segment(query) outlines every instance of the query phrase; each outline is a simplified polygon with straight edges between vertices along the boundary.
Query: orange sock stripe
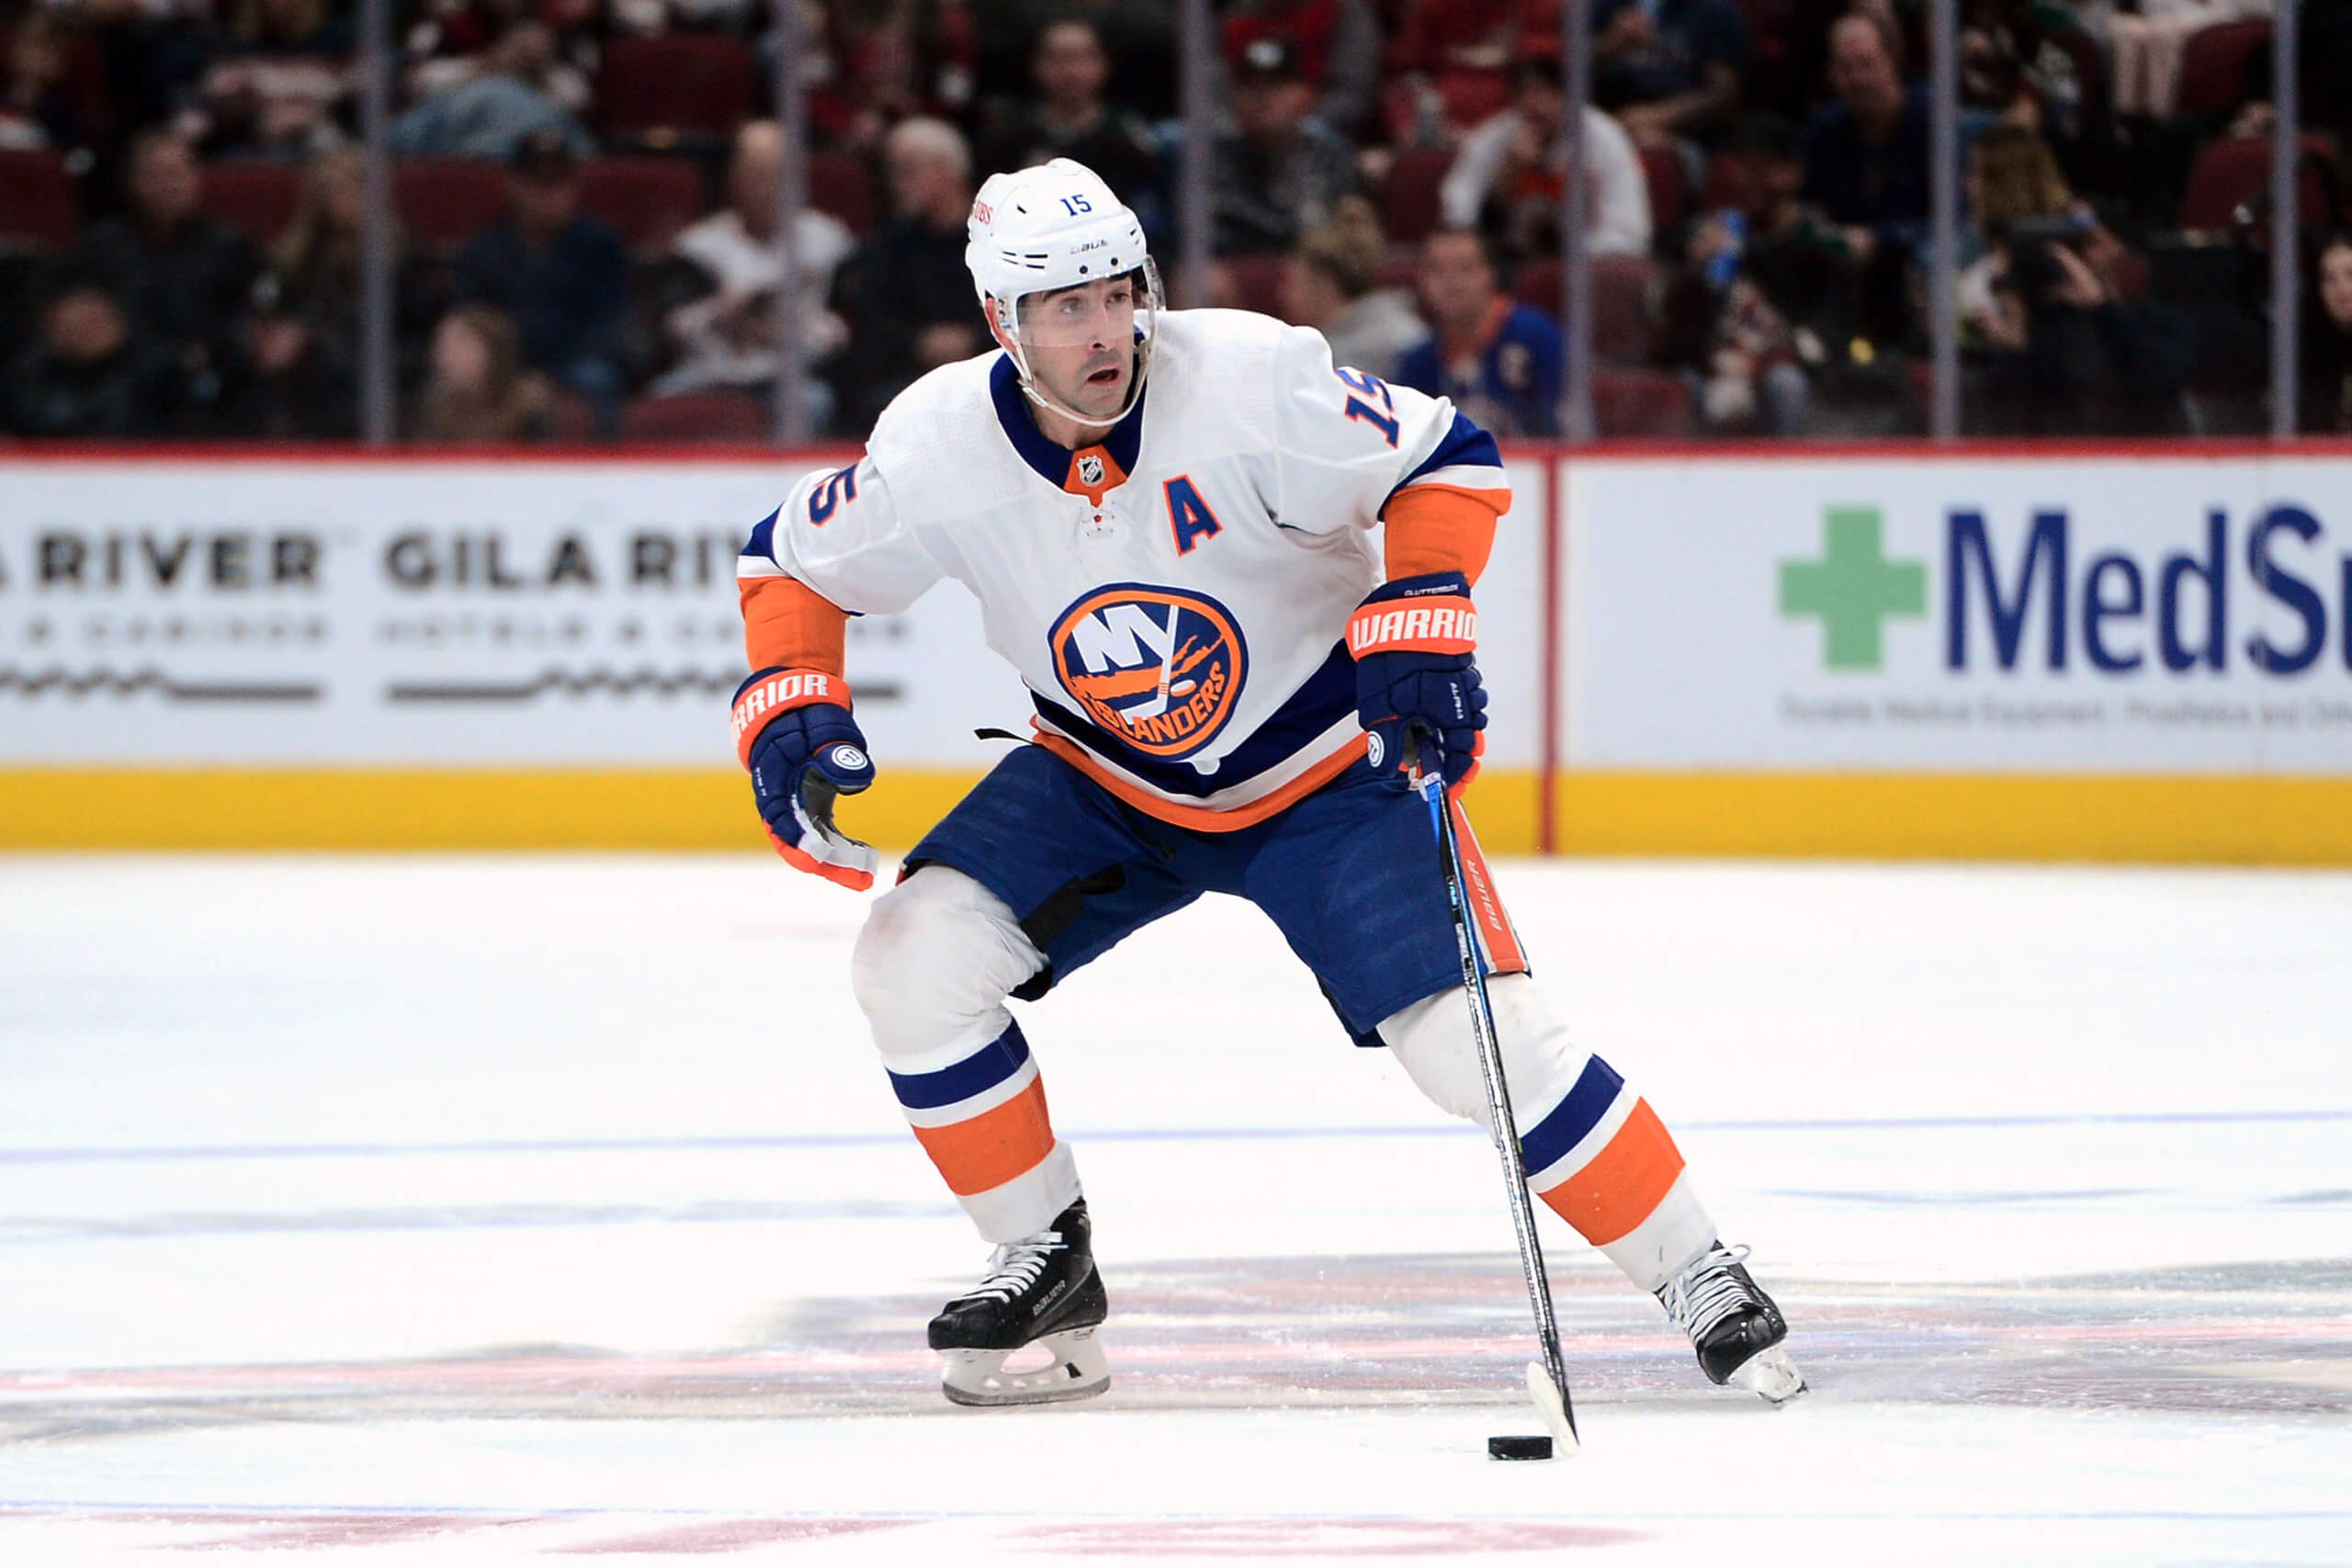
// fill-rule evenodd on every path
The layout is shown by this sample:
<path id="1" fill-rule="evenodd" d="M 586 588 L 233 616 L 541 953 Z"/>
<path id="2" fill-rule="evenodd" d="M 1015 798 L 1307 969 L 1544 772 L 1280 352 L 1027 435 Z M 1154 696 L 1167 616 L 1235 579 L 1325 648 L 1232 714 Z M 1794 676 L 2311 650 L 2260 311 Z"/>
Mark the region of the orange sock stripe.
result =
<path id="1" fill-rule="evenodd" d="M 987 1191 L 1028 1172 L 1046 1157 L 1056 1142 L 1040 1078 L 1013 1099 L 967 1121 L 943 1127 L 912 1129 L 953 1193 L 962 1197 Z"/>
<path id="2" fill-rule="evenodd" d="M 1684 1168 L 1684 1159 L 1657 1114 L 1645 1100 L 1638 1100 L 1624 1124 L 1595 1157 L 1569 1179 L 1538 1195 L 1591 1244 L 1603 1247 L 1632 1233 L 1657 1209 Z"/>

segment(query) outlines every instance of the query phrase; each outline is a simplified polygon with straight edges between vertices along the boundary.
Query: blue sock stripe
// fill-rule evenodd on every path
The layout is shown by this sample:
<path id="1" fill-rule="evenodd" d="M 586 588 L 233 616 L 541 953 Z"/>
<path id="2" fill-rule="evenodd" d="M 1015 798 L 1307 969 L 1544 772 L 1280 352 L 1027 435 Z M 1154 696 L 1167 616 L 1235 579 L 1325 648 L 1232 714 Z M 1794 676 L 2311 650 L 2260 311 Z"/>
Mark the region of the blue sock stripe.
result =
<path id="1" fill-rule="evenodd" d="M 979 1094 L 1011 1078 L 1030 1058 L 1030 1049 L 1016 1021 L 996 1039 L 962 1061 L 933 1072 L 910 1075 L 888 1073 L 897 1099 L 907 1109 L 922 1110 L 954 1104 Z"/>
<path id="2" fill-rule="evenodd" d="M 1562 1101 L 1532 1129 L 1522 1135 L 1521 1145 L 1525 1167 L 1531 1174 L 1541 1172 L 1560 1159 L 1593 1131 L 1616 1100 L 1624 1080 L 1597 1055 L 1590 1056 L 1575 1085 Z"/>

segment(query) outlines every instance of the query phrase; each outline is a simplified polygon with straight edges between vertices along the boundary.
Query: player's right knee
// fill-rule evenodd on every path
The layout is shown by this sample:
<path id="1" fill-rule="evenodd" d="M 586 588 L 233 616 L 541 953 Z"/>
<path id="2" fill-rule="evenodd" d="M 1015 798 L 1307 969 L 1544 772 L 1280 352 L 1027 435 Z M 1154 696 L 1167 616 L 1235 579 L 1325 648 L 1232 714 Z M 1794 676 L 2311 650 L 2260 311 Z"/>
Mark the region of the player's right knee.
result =
<path id="1" fill-rule="evenodd" d="M 947 866 L 924 866 L 874 903 L 854 950 L 851 968 L 854 993 L 886 1057 L 905 1057 L 967 1045 L 977 1048 L 1001 1032 L 1008 1020 L 1001 1004 L 1008 994 L 1045 962 L 1007 906 L 972 878 Z"/>

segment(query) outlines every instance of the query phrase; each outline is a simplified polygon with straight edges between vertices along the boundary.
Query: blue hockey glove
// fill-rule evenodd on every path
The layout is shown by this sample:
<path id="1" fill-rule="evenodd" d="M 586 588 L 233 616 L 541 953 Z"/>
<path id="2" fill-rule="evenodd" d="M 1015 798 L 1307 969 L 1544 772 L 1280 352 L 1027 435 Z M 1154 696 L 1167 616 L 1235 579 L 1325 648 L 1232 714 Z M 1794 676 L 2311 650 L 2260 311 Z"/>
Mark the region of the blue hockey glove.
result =
<path id="1" fill-rule="evenodd" d="M 850 691 L 842 678 L 816 671 L 773 668 L 755 672 L 737 690 L 731 713 L 739 757 L 751 774 L 757 806 L 776 852 L 790 864 L 854 890 L 871 888 L 880 858 L 875 848 L 843 835 L 832 821 L 834 797 L 862 792 L 872 784 L 876 773 L 862 734 L 852 715 Z"/>
<path id="2" fill-rule="evenodd" d="M 1347 642 L 1356 661 L 1359 721 L 1369 736 L 1368 759 L 1375 768 L 1393 770 L 1397 788 L 1410 787 L 1405 770 L 1413 764 L 1408 727 L 1422 727 L 1436 737 L 1442 752 L 1443 773 L 1449 789 L 1459 787 L 1475 773 L 1482 749 L 1487 698 L 1475 663 L 1476 615 L 1464 576 L 1445 571 L 1386 582 L 1368 597 L 1350 619 Z"/>

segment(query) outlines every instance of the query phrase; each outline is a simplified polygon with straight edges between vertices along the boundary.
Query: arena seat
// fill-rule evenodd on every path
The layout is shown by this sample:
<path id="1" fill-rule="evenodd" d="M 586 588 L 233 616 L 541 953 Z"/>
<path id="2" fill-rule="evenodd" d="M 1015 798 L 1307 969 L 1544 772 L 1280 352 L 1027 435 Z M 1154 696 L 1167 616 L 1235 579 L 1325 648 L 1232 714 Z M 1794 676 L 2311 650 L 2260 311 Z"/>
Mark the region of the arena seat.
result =
<path id="1" fill-rule="evenodd" d="M 1384 226 L 1392 243 L 1415 244 L 1440 225 L 1439 188 L 1454 155 L 1445 149 L 1417 148 L 1399 152 L 1384 183 L 1381 206 Z"/>
<path id="2" fill-rule="evenodd" d="M 394 208 L 409 234 L 422 244 L 448 250 L 461 245 L 475 233 L 494 224 L 504 214 L 506 198 L 503 169 L 494 162 L 458 159 L 420 159 L 397 162 L 391 174 Z"/>
<path id="3" fill-rule="evenodd" d="M 665 249 L 679 231 L 701 215 L 704 205 L 703 177 L 693 163 L 678 158 L 650 155 L 590 158 L 581 165 L 581 208 L 616 230 L 632 251 L 642 255 Z"/>
<path id="4" fill-rule="evenodd" d="M 1288 321 L 1283 306 L 1285 258 L 1278 254 L 1226 257 L 1216 264 L 1220 281 L 1221 303 L 1230 308 L 1254 311 Z"/>
<path id="5" fill-rule="evenodd" d="M 2216 139 L 2199 149 L 2192 164 L 2178 215 L 2179 228 L 2190 231 L 2223 231 L 2232 227 L 2236 208 L 2267 196 L 2271 172 L 2271 141 L 2266 137 Z M 2301 141 L 2302 162 L 2297 188 L 2300 220 L 2310 224 L 2324 219 L 2334 161 L 2333 150 L 2323 136 L 2307 132 Z"/>
<path id="6" fill-rule="evenodd" d="M 2208 26 L 2190 36 L 2183 48 L 2177 102 L 2178 113 L 2185 116 L 2218 116 L 2227 114 L 2245 99 L 2245 73 L 2252 57 L 2271 46 L 2273 28 L 2270 20 L 2258 18 Z"/>
<path id="7" fill-rule="evenodd" d="M 1590 264 L 1594 300 L 1593 348 L 1596 363 L 1636 367 L 1650 365 L 1655 354 L 1656 328 L 1650 295 L 1659 269 L 1650 258 L 1638 256 L 1593 257 Z M 1564 267 L 1558 260 L 1548 259 L 1521 267 L 1512 289 L 1517 298 L 1565 322 Z"/>
<path id="8" fill-rule="evenodd" d="M 754 107 L 758 70 L 752 51 L 738 39 L 714 34 L 677 33 L 616 40 L 605 51 L 595 86 L 598 122 L 606 134 L 626 143 L 655 149 L 722 142 Z"/>
<path id="9" fill-rule="evenodd" d="M 865 164 L 855 157 L 837 152 L 822 152 L 811 153 L 808 162 L 808 205 L 838 219 L 861 240 L 871 232 L 874 218 L 873 192 Z"/>
<path id="10" fill-rule="evenodd" d="M 1639 149 L 1650 207 L 1654 238 L 1661 243 L 1673 238 L 1682 224 L 1688 204 L 1686 174 L 1680 155 L 1675 149 L 1652 147 Z"/>
<path id="11" fill-rule="evenodd" d="M 43 150 L 0 152 L 0 246 L 62 252 L 71 249 L 76 241 L 78 220 L 74 193 L 61 160 L 52 152 Z"/>
<path id="12" fill-rule="evenodd" d="M 754 444 L 767 441 L 773 423 L 767 403 L 754 395 L 734 391 L 708 391 L 665 397 L 640 397 L 630 401 L 620 413 L 619 434 L 623 442 L 731 444 Z"/>
<path id="13" fill-rule="evenodd" d="M 1596 369 L 1592 378 L 1595 423 L 1599 436 L 1618 439 L 1673 439 L 1687 436 L 1690 431 L 1690 393 L 1681 378 L 1663 371 L 1634 369 Z"/>
<path id="14" fill-rule="evenodd" d="M 201 172 L 201 205 L 205 210 L 244 231 L 254 241 L 266 245 L 284 232 L 300 207 L 303 175 L 300 166 L 260 160 L 235 160 L 207 164 Z"/>

